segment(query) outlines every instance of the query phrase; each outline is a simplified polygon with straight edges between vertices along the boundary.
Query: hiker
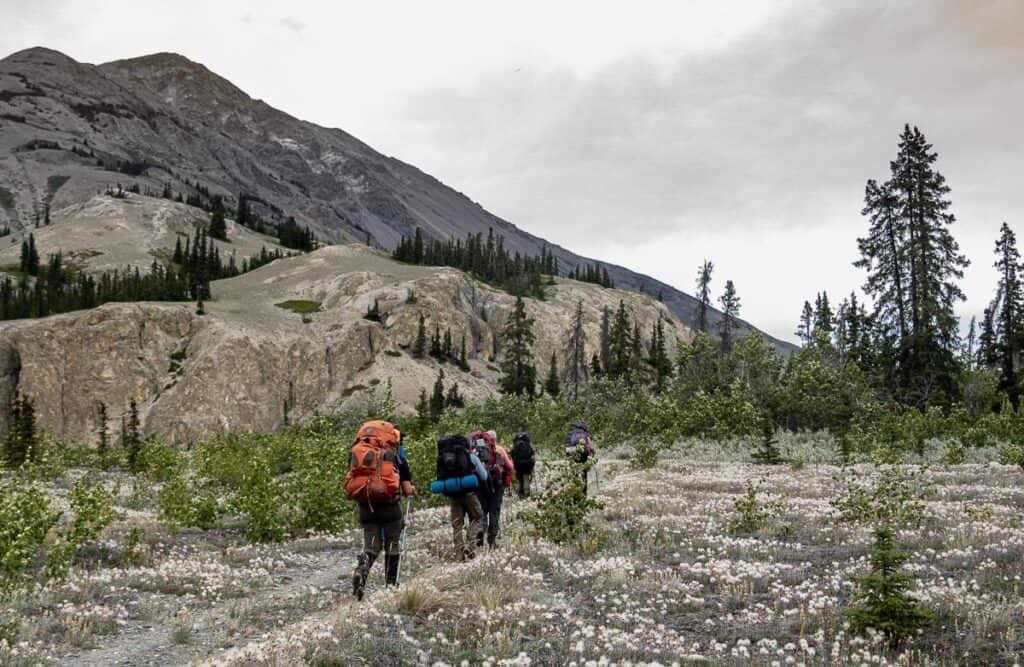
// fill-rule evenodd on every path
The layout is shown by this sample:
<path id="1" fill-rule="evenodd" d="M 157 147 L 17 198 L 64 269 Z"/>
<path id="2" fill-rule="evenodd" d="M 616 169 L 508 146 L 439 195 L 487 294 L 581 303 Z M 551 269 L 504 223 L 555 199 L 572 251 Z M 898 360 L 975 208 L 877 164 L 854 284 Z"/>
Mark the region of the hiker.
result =
<path id="1" fill-rule="evenodd" d="M 533 473 L 535 466 L 535 455 L 528 432 L 517 432 L 513 438 L 513 447 L 511 455 L 515 473 L 517 492 L 520 498 L 529 498 L 531 493 L 531 486 Z"/>
<path id="2" fill-rule="evenodd" d="M 495 431 L 477 431 L 469 436 L 475 453 L 488 473 L 488 480 L 478 488 L 477 492 L 483 511 L 483 515 L 476 542 L 478 547 L 483 547 L 485 535 L 489 547 L 495 548 L 500 527 L 500 513 L 505 490 L 511 486 L 514 466 L 506 451 L 497 444 Z"/>
<path id="3" fill-rule="evenodd" d="M 346 495 L 359 504 L 359 519 L 363 532 L 363 551 L 358 555 L 355 569 L 352 576 L 353 596 L 362 601 L 370 570 L 382 550 L 385 555 L 385 582 L 387 586 L 397 586 L 400 560 L 401 537 L 405 522 L 400 500 L 415 494 L 411 472 L 403 450 L 400 454 L 401 433 L 389 421 L 373 420 L 362 425 L 350 449 L 350 463 L 345 482 Z"/>
<path id="4" fill-rule="evenodd" d="M 475 558 L 476 537 L 480 527 L 480 522 L 483 512 L 480 501 L 475 489 L 488 482 L 488 473 L 473 450 L 469 440 L 462 434 L 449 434 L 439 439 L 438 443 L 437 474 L 440 485 L 438 490 L 447 496 L 450 508 L 450 521 L 452 529 L 455 557 L 464 561 Z"/>
<path id="5" fill-rule="evenodd" d="M 588 489 L 588 474 L 589 466 L 586 465 L 590 458 L 594 456 L 595 450 L 589 431 L 585 422 L 578 420 L 572 422 L 566 440 L 565 449 L 566 455 L 571 462 L 581 465 L 582 469 L 582 477 L 584 493 L 586 494 Z"/>

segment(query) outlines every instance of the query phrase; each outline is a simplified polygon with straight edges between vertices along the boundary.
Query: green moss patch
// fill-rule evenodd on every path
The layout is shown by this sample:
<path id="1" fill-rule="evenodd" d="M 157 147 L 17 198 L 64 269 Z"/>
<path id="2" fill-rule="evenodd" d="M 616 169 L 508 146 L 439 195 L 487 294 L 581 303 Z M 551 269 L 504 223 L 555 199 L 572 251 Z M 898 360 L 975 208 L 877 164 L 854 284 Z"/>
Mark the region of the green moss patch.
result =
<path id="1" fill-rule="evenodd" d="M 305 314 L 314 313 L 320 311 L 321 302 L 309 300 L 289 300 L 274 304 L 278 307 L 289 310 L 296 313 Z"/>

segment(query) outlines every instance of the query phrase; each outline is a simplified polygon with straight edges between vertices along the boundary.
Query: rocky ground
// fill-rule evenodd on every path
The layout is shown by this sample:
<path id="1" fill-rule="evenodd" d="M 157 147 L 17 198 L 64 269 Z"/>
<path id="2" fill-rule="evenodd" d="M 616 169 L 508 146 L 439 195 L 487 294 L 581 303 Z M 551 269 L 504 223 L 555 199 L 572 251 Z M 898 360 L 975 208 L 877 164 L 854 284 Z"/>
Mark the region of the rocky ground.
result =
<path id="1" fill-rule="evenodd" d="M 94 559 L 78 565 L 66 583 L 47 585 L 23 595 L 11 607 L 22 619 L 18 647 L 0 656 L 0 663 L 289 665 L 502 664 L 507 665 L 714 664 L 718 665 L 973 664 L 1014 665 L 1024 653 L 1024 598 L 1021 593 L 1024 493 L 1019 469 L 990 464 L 908 469 L 916 488 L 933 490 L 924 504 L 923 524 L 898 530 L 898 541 L 911 555 L 906 568 L 917 576 L 912 593 L 934 612 L 934 620 L 916 639 L 894 650 L 877 638 L 855 638 L 846 628 L 842 610 L 849 605 L 853 577 L 866 571 L 871 538 L 869 527 L 841 522 L 833 502 L 849 489 L 841 470 L 823 464 L 798 469 L 715 462 L 679 451 L 650 471 L 631 471 L 625 461 L 604 461 L 592 489 L 605 506 L 596 516 L 594 537 L 563 547 L 529 537 L 520 513 L 527 503 L 510 498 L 502 546 L 465 565 L 451 561 L 445 509 L 417 509 L 412 513 L 402 586 L 385 592 L 377 569 L 365 602 L 348 598 L 346 577 L 356 552 L 356 535 L 315 536 L 271 546 L 242 546 L 231 528 L 170 534 L 155 519 L 147 495 L 122 478 L 119 503 L 127 518 L 112 527 L 110 543 L 97 545 Z M 736 532 L 729 527 L 749 482 L 767 516 L 760 529 Z M 143 526 L 145 537 L 138 564 L 124 564 L 115 537 L 130 525 Z M 878 471 L 868 466 L 860 471 L 869 479 Z M 71 482 L 57 479 L 56 490 Z"/>

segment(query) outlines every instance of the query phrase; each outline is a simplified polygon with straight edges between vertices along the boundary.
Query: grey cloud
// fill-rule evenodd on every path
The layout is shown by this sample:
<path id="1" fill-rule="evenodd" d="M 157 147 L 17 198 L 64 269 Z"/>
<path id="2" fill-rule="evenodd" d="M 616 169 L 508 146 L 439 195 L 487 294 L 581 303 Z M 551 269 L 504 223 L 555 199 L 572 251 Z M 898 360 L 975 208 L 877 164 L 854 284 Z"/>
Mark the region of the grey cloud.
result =
<path id="1" fill-rule="evenodd" d="M 279 20 L 280 25 L 296 33 L 301 32 L 306 28 L 306 24 L 295 17 L 287 16 Z"/>
<path id="2" fill-rule="evenodd" d="M 1019 150 L 1024 130 L 1014 117 L 1024 105 L 1018 32 L 1024 25 L 1024 3 L 995 0 L 972 3 L 922 1 L 891 7 L 876 2 L 841 8 L 810 3 L 721 52 L 677 59 L 668 66 L 642 55 L 619 60 L 584 78 L 554 66 L 495 72 L 463 87 L 425 90 L 411 102 L 406 117 L 416 130 L 449 152 L 437 169 L 511 220 L 529 222 L 533 232 L 600 233 L 628 243 L 639 228 L 653 234 L 700 224 L 733 231 L 750 226 L 796 229 L 829 224 L 838 216 L 857 219 L 864 180 L 884 176 L 903 122 L 918 123 L 940 151 L 940 164 L 953 186 L 954 203 L 980 201 L 998 191 L 1005 200 L 1023 163 Z M 1024 192 L 1006 202 L 1016 210 L 1024 209 Z"/>

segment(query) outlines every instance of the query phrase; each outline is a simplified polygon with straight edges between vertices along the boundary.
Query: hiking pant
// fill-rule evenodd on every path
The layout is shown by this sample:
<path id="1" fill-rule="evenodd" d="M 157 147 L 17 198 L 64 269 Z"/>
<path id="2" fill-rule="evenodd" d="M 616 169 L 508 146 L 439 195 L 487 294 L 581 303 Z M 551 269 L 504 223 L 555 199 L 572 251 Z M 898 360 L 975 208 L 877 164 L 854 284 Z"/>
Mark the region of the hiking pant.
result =
<path id="1" fill-rule="evenodd" d="M 475 540 L 480 528 L 482 509 L 476 493 L 469 492 L 462 495 L 449 497 L 450 511 L 450 521 L 452 529 L 455 554 L 456 558 L 471 558 L 475 553 Z"/>
<path id="2" fill-rule="evenodd" d="M 500 516 L 502 503 L 504 496 L 504 487 L 500 484 L 494 489 L 486 489 L 479 495 L 483 513 L 480 529 L 477 534 L 477 546 L 483 546 L 485 533 L 489 547 L 495 546 L 500 527 Z"/>
<path id="3" fill-rule="evenodd" d="M 522 473 L 516 472 L 517 488 L 517 492 L 520 498 L 530 498 L 533 473 Z"/>
<path id="4" fill-rule="evenodd" d="M 385 554 L 386 577 L 387 583 L 393 583 L 397 576 L 398 564 L 400 556 L 400 541 L 405 522 L 400 503 L 395 502 L 383 506 L 377 507 L 371 512 L 367 506 L 360 506 L 360 524 L 363 530 L 363 552 L 358 555 L 356 570 L 365 582 L 372 566 L 383 550 Z"/>

